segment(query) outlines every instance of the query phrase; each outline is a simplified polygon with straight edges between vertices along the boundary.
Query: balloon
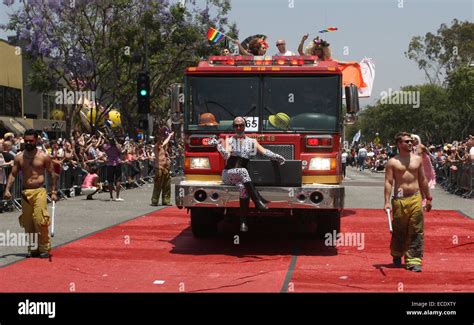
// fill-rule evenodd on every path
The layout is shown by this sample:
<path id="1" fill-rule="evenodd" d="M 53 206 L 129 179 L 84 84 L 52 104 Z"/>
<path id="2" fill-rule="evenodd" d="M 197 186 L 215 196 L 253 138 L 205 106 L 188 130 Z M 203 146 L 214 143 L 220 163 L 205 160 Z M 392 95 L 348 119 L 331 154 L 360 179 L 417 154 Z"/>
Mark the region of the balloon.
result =
<path id="1" fill-rule="evenodd" d="M 65 115 L 63 111 L 59 109 L 55 109 L 50 112 L 50 116 L 52 120 L 63 120 Z"/>
<path id="2" fill-rule="evenodd" d="M 92 114 L 92 123 L 95 124 L 97 111 L 94 107 L 87 112 L 87 120 L 89 124 L 91 120 L 91 112 Z M 103 115 L 98 122 L 99 125 L 103 124 L 104 119 Z M 100 111 L 99 114 L 100 116 Z"/>
<path id="3" fill-rule="evenodd" d="M 113 123 L 112 127 L 114 128 L 115 127 L 121 126 L 121 116 L 120 112 L 114 109 L 114 110 L 109 111 L 109 118 Z"/>

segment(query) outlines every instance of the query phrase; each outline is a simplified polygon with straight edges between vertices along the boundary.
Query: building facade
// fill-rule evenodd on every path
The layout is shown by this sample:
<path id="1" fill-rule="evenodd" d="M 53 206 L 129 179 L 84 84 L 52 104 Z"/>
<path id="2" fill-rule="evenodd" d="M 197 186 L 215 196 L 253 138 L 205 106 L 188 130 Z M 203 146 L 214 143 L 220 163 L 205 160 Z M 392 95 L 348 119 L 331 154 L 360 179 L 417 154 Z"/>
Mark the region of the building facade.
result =
<path id="1" fill-rule="evenodd" d="M 15 45 L 15 38 L 9 38 L 9 41 L 0 40 L 0 138 L 5 133 L 11 131 L 17 134 L 21 134 L 28 128 L 39 130 L 45 129 L 53 134 L 57 134 L 65 132 L 65 121 L 60 119 L 56 120 L 52 120 L 50 114 L 54 109 L 54 98 L 47 94 L 42 94 L 31 90 L 27 83 L 30 70 L 30 63 L 22 54 L 21 48 Z"/>

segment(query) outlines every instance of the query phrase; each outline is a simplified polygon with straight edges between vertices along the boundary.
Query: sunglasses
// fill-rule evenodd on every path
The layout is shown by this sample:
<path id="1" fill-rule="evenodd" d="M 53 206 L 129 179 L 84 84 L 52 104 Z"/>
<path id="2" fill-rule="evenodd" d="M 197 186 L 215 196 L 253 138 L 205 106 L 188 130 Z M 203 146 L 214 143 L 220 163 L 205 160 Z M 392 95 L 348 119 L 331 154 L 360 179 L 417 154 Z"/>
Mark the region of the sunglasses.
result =
<path id="1" fill-rule="evenodd" d="M 235 128 L 238 128 L 245 127 L 245 124 L 233 124 L 234 129 Z"/>
<path id="2" fill-rule="evenodd" d="M 403 141 L 404 143 L 409 144 L 413 143 L 413 140 L 407 140 Z"/>

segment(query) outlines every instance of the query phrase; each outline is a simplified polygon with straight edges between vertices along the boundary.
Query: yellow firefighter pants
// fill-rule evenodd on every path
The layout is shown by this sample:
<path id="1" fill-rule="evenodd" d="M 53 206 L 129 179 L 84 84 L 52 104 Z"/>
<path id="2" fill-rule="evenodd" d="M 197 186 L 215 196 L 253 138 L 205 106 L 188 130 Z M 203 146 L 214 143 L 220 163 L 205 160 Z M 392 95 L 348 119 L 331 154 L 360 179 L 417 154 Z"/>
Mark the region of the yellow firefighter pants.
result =
<path id="1" fill-rule="evenodd" d="M 171 200 L 171 179 L 170 175 L 169 170 L 161 168 L 155 168 L 155 172 L 154 185 L 152 197 L 152 204 L 158 204 L 161 193 L 162 195 L 162 201 L 163 205 L 169 205 Z"/>
<path id="2" fill-rule="evenodd" d="M 392 199 L 393 217 L 393 230 L 390 248 L 391 248 L 391 255 L 395 257 L 400 257 L 405 256 L 405 263 L 407 267 L 414 265 L 422 265 L 422 261 L 424 249 L 424 221 L 422 203 L 422 197 L 420 193 L 417 193 L 411 196 L 403 198 L 396 198 Z"/>
<path id="3" fill-rule="evenodd" d="M 22 213 L 19 218 L 20 225 L 25 229 L 25 233 L 38 234 L 38 251 L 41 253 L 50 251 L 51 247 L 51 241 L 49 235 L 50 216 L 47 210 L 47 192 L 45 188 L 39 188 L 37 189 L 27 189 L 22 191 Z M 30 247 L 28 249 L 30 252 Z"/>

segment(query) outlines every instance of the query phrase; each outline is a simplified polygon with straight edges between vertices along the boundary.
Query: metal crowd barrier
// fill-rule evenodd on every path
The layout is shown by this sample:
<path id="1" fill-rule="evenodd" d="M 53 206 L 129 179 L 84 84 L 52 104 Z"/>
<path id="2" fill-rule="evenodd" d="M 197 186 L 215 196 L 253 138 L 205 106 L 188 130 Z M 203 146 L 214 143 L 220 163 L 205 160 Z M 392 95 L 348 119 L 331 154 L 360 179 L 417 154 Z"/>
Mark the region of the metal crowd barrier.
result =
<path id="1" fill-rule="evenodd" d="M 436 167 L 437 183 L 447 191 L 453 194 L 462 196 L 464 198 L 471 198 L 474 193 L 474 162 L 465 163 L 459 162 L 447 162 L 444 164 L 437 164 Z"/>
<path id="2" fill-rule="evenodd" d="M 145 160 L 140 160 L 141 162 L 142 167 L 141 172 L 141 178 L 146 181 L 151 182 L 153 182 L 154 176 L 154 159 L 147 159 Z"/>
<path id="3" fill-rule="evenodd" d="M 6 207 L 7 205 L 15 208 L 19 211 L 21 211 L 21 189 L 23 177 L 22 172 L 20 171 L 15 179 L 15 180 L 10 190 L 11 195 L 12 193 L 12 198 L 10 202 L 9 203 L 4 205 Z M 9 166 L 8 167 L 4 167 L 3 170 L 5 174 L 5 184 L 3 184 L 2 188 L 1 199 L 3 203 L 3 197 L 5 187 L 12 169 L 12 168 L 13 167 Z"/>
<path id="4" fill-rule="evenodd" d="M 126 183 L 133 184 L 140 187 L 144 184 L 153 182 L 154 175 L 153 160 L 148 159 L 121 163 L 122 173 L 121 183 Z M 70 166 L 65 170 L 61 165 L 61 172 L 58 176 L 57 183 L 58 198 L 67 200 L 68 196 L 70 197 L 81 194 L 81 187 L 86 174 L 85 169 L 79 167 L 73 168 Z M 3 192 L 12 168 L 10 167 L 3 167 L 5 174 L 3 187 L 0 182 L 0 211 L 2 206 L 11 205 L 19 211 L 21 211 L 21 196 L 23 176 L 21 170 L 18 174 L 10 190 L 13 198 L 9 201 L 3 200 Z M 104 183 L 103 190 L 107 190 L 107 175 L 105 162 L 97 164 L 98 169 L 99 181 Z M 50 195 L 52 178 L 45 172 L 45 182 L 44 186 L 47 190 L 48 194 L 48 200 L 51 201 Z M 124 191 L 127 188 L 122 185 Z"/>

